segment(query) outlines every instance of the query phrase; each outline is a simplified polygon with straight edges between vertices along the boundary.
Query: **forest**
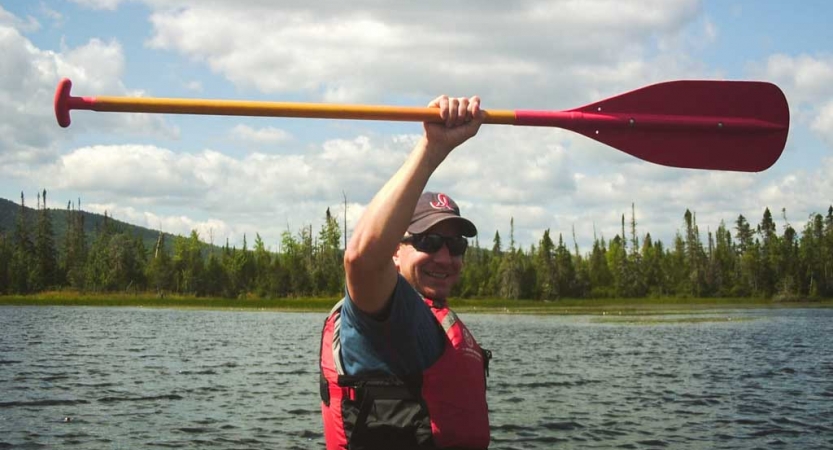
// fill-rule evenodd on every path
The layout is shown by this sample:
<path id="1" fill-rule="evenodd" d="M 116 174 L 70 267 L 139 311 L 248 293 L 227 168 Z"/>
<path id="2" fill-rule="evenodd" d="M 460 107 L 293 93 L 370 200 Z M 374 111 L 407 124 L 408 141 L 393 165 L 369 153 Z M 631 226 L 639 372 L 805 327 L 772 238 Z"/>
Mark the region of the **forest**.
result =
<path id="1" fill-rule="evenodd" d="M 800 232 L 787 223 L 779 232 L 768 207 L 756 226 L 741 214 L 729 227 L 724 222 L 713 232 L 700 233 L 695 214 L 687 209 L 682 215 L 682 225 L 670 245 L 638 233 L 633 204 L 631 217 L 621 216 L 620 233 L 610 239 L 595 237 L 591 250 L 582 252 L 572 236 L 568 245 L 563 235 L 544 231 L 538 243 L 522 249 L 514 240 L 514 220 L 505 238 L 497 231 L 488 246 L 474 238 L 465 257 L 465 269 L 453 295 L 463 298 L 533 299 L 552 302 L 560 299 L 670 297 L 695 298 L 753 297 L 787 301 L 833 298 L 833 205 L 829 206 L 825 215 L 813 213 Z M 231 298 L 340 297 L 343 291 L 343 231 L 329 209 L 324 213 L 324 223 L 316 233 L 311 226 L 283 233 L 278 251 L 269 251 L 257 232 L 251 245 L 245 236 L 241 248 L 207 244 L 195 230 L 188 237 L 159 233 L 155 245 L 149 245 L 133 230 L 106 217 L 91 233 L 84 228 L 85 214 L 69 202 L 63 215 L 48 214 L 45 189 L 38 197 L 38 209 L 25 208 L 23 195 L 13 226 L 0 229 L 0 294 L 24 294 L 67 290 L 92 293 L 133 292 Z M 64 224 L 53 223 L 55 217 L 63 217 Z M 57 237 L 55 227 L 63 230 Z"/>

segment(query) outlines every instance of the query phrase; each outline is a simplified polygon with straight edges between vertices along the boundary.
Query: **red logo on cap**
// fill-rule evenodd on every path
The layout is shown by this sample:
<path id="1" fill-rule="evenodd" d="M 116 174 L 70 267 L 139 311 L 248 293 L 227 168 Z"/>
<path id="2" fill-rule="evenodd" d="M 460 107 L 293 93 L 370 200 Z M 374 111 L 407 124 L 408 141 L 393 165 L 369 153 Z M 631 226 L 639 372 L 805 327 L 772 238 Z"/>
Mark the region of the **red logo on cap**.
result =
<path id="1" fill-rule="evenodd" d="M 451 210 L 455 209 L 450 205 L 450 200 L 445 194 L 439 193 L 437 196 L 437 202 L 432 201 L 430 204 L 434 209 L 446 209 Z"/>

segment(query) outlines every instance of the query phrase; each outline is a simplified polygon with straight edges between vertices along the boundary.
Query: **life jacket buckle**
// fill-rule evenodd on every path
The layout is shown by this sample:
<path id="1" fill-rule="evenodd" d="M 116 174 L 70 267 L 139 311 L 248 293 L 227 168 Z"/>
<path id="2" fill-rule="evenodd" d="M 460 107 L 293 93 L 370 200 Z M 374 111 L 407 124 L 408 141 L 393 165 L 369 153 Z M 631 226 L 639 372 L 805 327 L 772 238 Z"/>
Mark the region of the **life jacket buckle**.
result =
<path id="1" fill-rule="evenodd" d="M 486 377 L 490 376 L 489 375 L 489 365 L 490 361 L 492 358 L 492 352 L 489 350 L 481 348 L 482 354 L 483 354 L 484 370 Z"/>

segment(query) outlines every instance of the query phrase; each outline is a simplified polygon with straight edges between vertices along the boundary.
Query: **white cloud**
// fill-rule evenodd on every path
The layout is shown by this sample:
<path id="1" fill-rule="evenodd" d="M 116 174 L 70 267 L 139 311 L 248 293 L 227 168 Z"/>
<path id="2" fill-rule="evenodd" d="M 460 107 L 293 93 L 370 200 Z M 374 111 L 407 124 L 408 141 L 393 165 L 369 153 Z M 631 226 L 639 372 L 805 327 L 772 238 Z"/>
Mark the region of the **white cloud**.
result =
<path id="1" fill-rule="evenodd" d="M 273 154 L 254 153 L 236 158 L 210 150 L 193 153 L 177 153 L 167 149 L 142 145 L 95 146 L 76 149 L 61 157 L 58 163 L 42 175 L 43 181 L 58 180 L 55 188 L 67 192 L 85 192 L 96 197 L 96 203 L 146 226 L 157 228 L 159 222 L 170 228 L 194 227 L 206 220 L 177 214 L 164 218 L 151 209 L 189 209 L 196 206 L 192 214 L 209 214 L 216 219 L 215 229 L 240 237 L 246 230 L 276 239 L 288 227 L 292 230 L 308 223 L 319 223 L 327 206 L 342 212 L 342 194 L 349 200 L 348 217 L 352 226 L 365 204 L 399 166 L 416 140 L 416 136 L 397 136 L 383 139 L 360 136 L 353 140 L 327 140 L 318 149 L 303 148 L 303 153 Z M 511 216 L 525 227 L 547 228 L 552 215 L 546 210 L 574 187 L 565 150 L 554 143 L 538 153 L 526 145 L 525 134 L 509 128 L 479 142 L 503 149 L 504 158 L 477 158 L 477 146 L 470 144 L 458 151 L 431 181 L 431 187 L 449 192 L 459 198 L 468 215 L 484 225 L 498 217 L 499 227 L 506 227 Z M 534 204 L 541 194 L 551 199 L 542 205 Z"/>
<path id="2" fill-rule="evenodd" d="M 810 212 L 823 213 L 833 200 L 833 180 L 830 176 L 833 171 L 833 157 L 828 157 L 821 161 L 816 169 L 809 171 L 802 170 L 787 174 L 763 187 L 758 196 L 757 200 L 759 205 L 768 205 L 771 210 L 780 212 L 782 208 L 786 208 L 788 215 L 800 223 L 804 221 Z"/>
<path id="3" fill-rule="evenodd" d="M 38 50 L 14 28 L 0 25 L 0 99 L 5 107 L 0 108 L 0 172 L 3 168 L 10 169 L 18 165 L 40 161 L 53 154 L 52 142 L 57 138 L 58 132 L 53 122 L 48 124 L 44 119 L 50 117 L 51 93 L 46 86 L 57 82 L 52 54 Z"/>
<path id="4" fill-rule="evenodd" d="M 196 80 L 194 80 L 184 83 L 184 87 L 188 90 L 198 92 L 202 92 L 203 90 L 203 86 L 201 82 Z"/>
<path id="5" fill-rule="evenodd" d="M 248 143 L 259 144 L 274 144 L 288 141 L 292 139 L 291 134 L 284 130 L 273 127 L 267 127 L 256 129 L 243 124 L 239 124 L 232 129 L 230 134 L 233 138 L 241 140 Z"/>
<path id="6" fill-rule="evenodd" d="M 54 26 L 62 26 L 64 22 L 64 16 L 58 11 L 54 9 L 49 7 L 42 1 L 39 7 L 39 13 L 45 17 L 52 21 Z"/>
<path id="7" fill-rule="evenodd" d="M 82 6 L 94 9 L 105 10 L 115 10 L 125 0 L 71 0 L 72 2 Z"/>
<path id="8" fill-rule="evenodd" d="M 764 76 L 768 79 L 773 80 L 790 92 L 789 98 L 794 101 L 801 102 L 816 102 L 819 96 L 828 96 L 833 95 L 833 57 L 816 57 L 804 54 L 796 56 L 777 54 L 769 57 L 763 70 Z"/>
<path id="9" fill-rule="evenodd" d="M 794 122 L 809 124 L 812 130 L 818 134 L 833 148 L 833 94 L 833 56 L 813 56 L 804 54 L 796 56 L 777 54 L 769 57 L 763 65 L 753 66 L 752 70 L 766 79 L 771 80 L 777 84 L 785 91 L 790 107 Z"/>
<path id="10" fill-rule="evenodd" d="M 54 179 L 58 181 L 60 187 L 86 191 L 107 191 L 110 196 L 130 196 L 142 198 L 155 197 L 177 199 L 189 196 L 206 187 L 194 175 L 189 158 L 176 154 L 171 151 L 150 146 L 123 145 L 119 146 L 98 146 L 81 148 L 61 157 L 54 168 Z M 212 155 L 207 155 L 202 159 L 210 159 Z"/>
<path id="11" fill-rule="evenodd" d="M 95 204 L 108 205 L 111 210 L 132 207 L 141 213 L 131 213 L 131 217 L 146 216 L 152 208 L 194 209 L 191 214 L 204 214 L 208 212 L 219 220 L 250 231 L 273 231 L 277 237 L 286 228 L 288 219 L 294 222 L 290 228 L 320 221 L 326 208 L 340 206 L 345 193 L 352 205 L 350 215 L 359 211 L 354 202 L 366 203 L 402 161 L 406 152 L 392 140 L 371 142 L 366 136 L 354 139 L 326 141 L 318 150 L 304 149 L 304 153 L 279 155 L 259 153 L 252 153 L 237 159 L 209 149 L 194 153 L 177 153 L 167 149 L 144 145 L 95 146 L 78 148 L 61 157 L 56 164 L 40 174 L 40 181 L 65 192 L 85 192 L 96 197 Z M 157 227 L 153 220 L 146 219 L 147 226 Z M 201 219 L 188 219 L 199 224 Z"/>
<path id="12" fill-rule="evenodd" d="M 833 198 L 833 184 L 827 174 L 833 171 L 833 158 L 826 158 L 817 170 L 788 173 L 775 177 L 763 174 L 686 170 L 663 168 L 647 164 L 637 163 L 623 166 L 620 173 L 581 177 L 576 195 L 572 198 L 568 209 L 576 214 L 572 220 L 586 227 L 594 219 L 600 230 L 608 238 L 620 233 L 618 224 L 622 214 L 626 214 L 626 221 L 630 220 L 630 203 L 636 203 L 639 233 L 651 232 L 655 239 L 662 239 L 666 245 L 670 243 L 675 231 L 683 226 L 682 217 L 687 208 L 696 213 L 702 237 L 706 237 L 706 230 L 715 231 L 722 219 L 731 228 L 738 215 L 743 213 L 752 224 L 757 223 L 766 207 L 779 216 L 784 207 L 793 225 L 800 230 L 809 213 L 826 211 L 828 199 Z M 649 175 L 654 170 L 670 174 L 674 177 L 660 178 Z M 586 228 L 578 235 L 588 242 L 592 237 Z"/>
<path id="13" fill-rule="evenodd" d="M 811 124 L 811 129 L 819 134 L 827 143 L 829 147 L 833 148 L 833 100 L 830 100 L 819 109 L 819 112 Z"/>
<path id="14" fill-rule="evenodd" d="M 703 29 L 703 33 L 706 41 L 710 43 L 714 42 L 718 39 L 719 33 L 719 29 L 712 21 L 708 19 L 704 21 Z"/>
<path id="15" fill-rule="evenodd" d="M 571 172 L 571 157 L 558 138 L 559 132 L 544 128 L 532 128 L 524 129 L 511 127 L 493 128 L 484 127 L 474 140 L 455 150 L 432 178 L 432 183 L 448 186 L 461 197 L 495 203 L 525 205 L 570 194 L 574 187 Z"/>
<path id="16" fill-rule="evenodd" d="M 160 118 L 140 115 L 78 113 L 87 116 L 68 130 L 62 130 L 57 126 L 52 106 L 54 91 L 60 78 L 68 77 L 89 92 L 114 95 L 128 93 L 120 80 L 125 67 L 122 46 L 116 41 L 105 42 L 94 38 L 83 45 L 56 52 L 37 48 L 15 28 L 0 24 L 0 99 L 5 107 L 0 108 L 0 173 L 9 176 L 20 176 L 37 169 L 39 165 L 51 162 L 58 154 L 60 146 L 79 132 L 105 131 L 110 133 L 151 134 L 171 137 L 176 135 L 176 130 L 164 125 Z"/>
<path id="17" fill-rule="evenodd" d="M 0 26 L 6 26 L 15 28 L 26 33 L 35 32 L 41 28 L 40 24 L 34 17 L 28 16 L 25 21 L 6 10 L 0 4 Z"/>
<path id="18" fill-rule="evenodd" d="M 238 234 L 234 227 L 219 219 L 209 218 L 205 220 L 198 220 L 182 215 L 159 215 L 152 212 L 143 211 L 131 206 L 122 206 L 116 203 L 93 203 L 84 205 L 84 210 L 100 214 L 105 214 L 117 220 L 175 235 L 188 236 L 192 230 L 196 230 L 204 242 L 212 242 L 217 245 L 223 245 L 226 237 L 242 240 L 243 231 Z"/>
<path id="19" fill-rule="evenodd" d="M 258 0 L 231 2 L 182 0 L 173 2 L 149 2 L 156 9 L 150 19 L 154 30 L 148 44 L 153 48 L 174 51 L 205 64 L 240 87 L 252 87 L 267 93 L 303 91 L 329 101 L 365 101 L 379 99 L 390 93 L 427 99 L 440 92 L 479 93 L 497 103 L 526 100 L 528 104 L 566 104 L 590 97 L 597 88 L 612 93 L 658 77 L 658 70 L 645 62 L 652 60 L 657 36 L 672 34 L 689 23 L 693 23 L 699 14 L 699 1 L 618 2 L 609 0 L 496 3 L 480 2 L 477 9 L 451 2 L 432 4 L 430 10 L 423 5 L 399 5 L 396 9 L 379 2 L 352 2 L 348 5 L 331 4 L 325 11 L 303 2 L 284 2 L 280 6 Z M 583 74 L 593 74 L 608 81 L 609 86 L 600 86 Z M 685 59 L 678 60 L 682 73 L 692 73 Z M 503 80 L 526 89 L 509 89 L 494 80 Z M 666 59 L 680 52 L 671 50 Z M 618 70 L 623 67 L 633 68 L 623 73 Z"/>

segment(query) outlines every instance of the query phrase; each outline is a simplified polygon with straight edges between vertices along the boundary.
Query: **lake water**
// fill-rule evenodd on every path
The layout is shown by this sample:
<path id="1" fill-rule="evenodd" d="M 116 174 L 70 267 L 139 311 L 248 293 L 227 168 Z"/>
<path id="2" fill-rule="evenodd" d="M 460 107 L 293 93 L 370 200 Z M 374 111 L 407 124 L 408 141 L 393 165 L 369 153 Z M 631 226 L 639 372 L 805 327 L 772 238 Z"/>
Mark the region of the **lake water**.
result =
<path id="1" fill-rule="evenodd" d="M 720 319 L 712 322 L 656 323 L 599 323 L 599 317 L 484 315 L 460 315 L 485 347 L 493 351 L 488 397 L 493 427 L 493 449 L 598 448 L 748 449 L 777 447 L 793 449 L 833 448 L 833 309 L 768 309 L 715 312 L 697 316 Z M 0 448 L 125 449 L 139 448 L 288 449 L 323 448 L 317 380 L 317 355 L 323 314 L 123 308 L 0 307 Z"/>

